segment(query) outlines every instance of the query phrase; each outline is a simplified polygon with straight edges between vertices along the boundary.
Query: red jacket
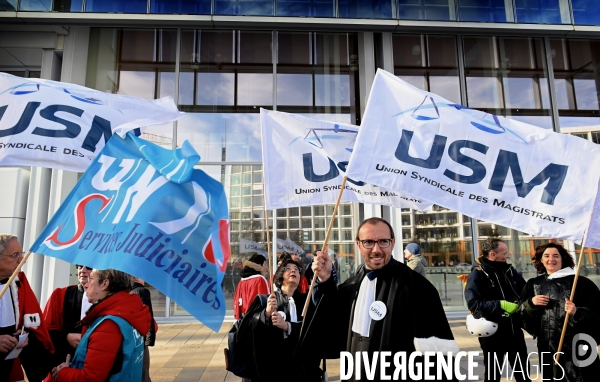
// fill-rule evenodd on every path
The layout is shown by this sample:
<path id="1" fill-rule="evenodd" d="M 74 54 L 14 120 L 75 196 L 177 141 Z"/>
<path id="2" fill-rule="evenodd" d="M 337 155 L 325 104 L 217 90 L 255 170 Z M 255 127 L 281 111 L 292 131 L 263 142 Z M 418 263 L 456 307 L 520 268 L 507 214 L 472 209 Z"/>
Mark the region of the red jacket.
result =
<path id="1" fill-rule="evenodd" d="M 270 289 L 267 281 L 261 274 L 257 274 L 241 279 L 235 291 L 233 302 L 235 319 L 239 319 L 243 313 L 245 313 L 256 296 L 260 294 L 270 294 Z"/>
<path id="2" fill-rule="evenodd" d="M 123 337 L 117 324 L 110 320 L 105 320 L 96 328 L 89 338 L 87 354 L 83 369 L 67 368 L 61 369 L 58 375 L 57 381 L 106 381 L 120 349 Z M 81 322 L 84 327 L 83 334 L 94 323 L 96 319 L 108 315 L 117 316 L 124 319 L 136 329 L 142 336 L 146 335 L 150 328 L 151 317 L 147 306 L 143 305 L 139 296 L 130 294 L 126 291 L 121 291 L 109 297 L 92 307 L 88 313 Z"/>

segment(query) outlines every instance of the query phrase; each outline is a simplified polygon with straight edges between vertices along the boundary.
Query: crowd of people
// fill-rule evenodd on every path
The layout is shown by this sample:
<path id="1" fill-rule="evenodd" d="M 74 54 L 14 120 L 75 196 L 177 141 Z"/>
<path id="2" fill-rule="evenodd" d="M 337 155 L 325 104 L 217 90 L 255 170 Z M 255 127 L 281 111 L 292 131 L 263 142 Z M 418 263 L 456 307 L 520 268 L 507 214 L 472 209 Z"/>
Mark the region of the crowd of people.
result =
<path id="1" fill-rule="evenodd" d="M 391 257 L 396 243 L 393 227 L 383 218 L 369 218 L 359 225 L 355 241 L 363 262 L 355 274 L 340 284 L 334 264 L 327 251 L 316 251 L 309 267 L 304 266 L 294 254 L 281 254 L 273 277 L 269 279 L 266 258 L 256 253 L 244 262 L 233 303 L 236 318 L 243 319 L 247 310 L 258 300 L 265 301 L 256 314 L 249 315 L 252 324 L 245 327 L 254 342 L 252 358 L 253 382 L 288 381 L 323 381 L 320 363 L 329 358 L 339 358 L 342 350 L 354 354 L 434 352 L 458 352 L 439 294 L 423 274 L 424 261 L 417 244 L 411 243 L 404 248 L 405 264 Z M 149 293 L 143 286 L 143 281 L 114 269 L 100 270 L 77 264 L 78 284 L 54 290 L 43 312 L 22 271 L 0 300 L 0 381 L 22 381 L 24 369 L 29 381 L 67 381 L 150 381 L 148 347 L 154 344 L 156 325 L 153 317 Z M 558 366 L 540 356 L 539 368 L 543 379 L 583 382 L 595 380 L 600 371 L 600 360 L 595 353 L 586 365 L 575 359 L 575 340 L 583 334 L 598 342 L 600 335 L 600 291 L 593 281 L 580 276 L 576 285 L 573 257 L 559 244 L 550 243 L 537 247 L 532 262 L 540 275 L 527 281 L 507 261 L 510 255 L 506 242 L 498 238 L 488 238 L 482 243 L 480 255 L 466 281 L 465 300 L 475 319 L 492 325 L 496 331 L 478 334 L 484 358 L 485 381 L 500 381 L 503 364 L 510 365 L 517 381 L 529 381 L 528 355 L 523 330 L 536 337 L 538 353 L 557 353 L 565 317 L 569 318 Z M 14 235 L 0 235 L 0 283 L 5 285 L 23 257 L 22 246 Z M 362 362 L 350 380 L 365 380 L 367 366 Z M 423 368 L 437 368 L 420 357 L 414 359 Z M 314 274 L 316 283 L 310 296 L 308 286 Z M 306 301 L 310 301 L 306 315 L 301 314 Z M 381 365 L 376 363 L 374 375 L 379 376 Z M 8 356 L 19 351 L 18 357 Z M 571 300 L 573 287 L 577 291 Z"/>
<path id="2" fill-rule="evenodd" d="M 24 381 L 23 370 L 28 381 L 150 381 L 149 369 L 150 361 L 148 346 L 153 346 L 157 327 L 153 317 L 150 293 L 144 286 L 144 282 L 126 273 L 113 269 L 99 270 L 83 265 L 76 265 L 78 284 L 54 290 L 43 311 L 23 272 L 19 272 L 0 301 L 0 381 Z M 23 258 L 23 249 L 17 237 L 9 234 L 0 234 L 0 286 L 5 286 Z"/>
<path id="3" fill-rule="evenodd" d="M 320 359 L 340 357 L 340 352 L 391 352 L 458 351 L 437 291 L 424 276 L 424 259 L 417 244 L 409 243 L 404 250 L 405 264 L 393 259 L 392 252 L 396 243 L 393 227 L 380 217 L 363 221 L 357 230 L 356 241 L 363 263 L 354 275 L 340 285 L 335 279 L 332 259 L 324 252 L 315 252 L 313 263 L 306 273 L 318 275 L 312 296 L 301 293 L 298 288 L 301 272 L 300 264 L 291 259 L 284 258 L 277 271 L 267 304 L 255 319 L 251 335 L 260 339 L 254 357 L 257 376 L 252 381 L 281 380 L 292 359 L 294 373 L 286 381 L 321 381 Z M 530 381 L 528 355 L 523 329 L 537 339 L 538 355 L 548 351 L 551 356 L 540 357 L 539 371 L 543 380 L 559 380 L 573 382 L 587 382 L 595 379 L 600 371 L 600 359 L 594 353 L 590 365 L 581 365 L 573 360 L 573 339 L 579 334 L 586 334 L 598 341 L 600 333 L 600 291 L 593 281 L 580 276 L 574 299 L 570 300 L 575 275 L 573 259 L 560 244 L 551 243 L 537 247 L 532 261 L 540 276 L 526 282 L 516 269 L 506 262 L 511 255 L 505 242 L 498 238 L 489 238 L 482 243 L 481 253 L 467 279 L 464 297 L 475 319 L 482 319 L 496 327 L 497 331 L 490 335 L 483 334 L 478 338 L 483 352 L 486 381 L 499 381 L 503 376 L 501 367 L 509 364 L 517 381 Z M 569 323 L 560 357 L 556 357 L 565 315 L 569 315 Z M 378 320 L 368 311 L 375 306 L 385 306 L 385 313 Z M 351 380 L 365 380 L 365 365 L 361 364 L 361 373 L 352 374 Z M 309 297 L 311 302 L 306 318 L 298 314 Z M 380 365 L 375 365 L 375 376 L 380 375 Z M 558 358 L 560 368 L 551 362 Z"/>

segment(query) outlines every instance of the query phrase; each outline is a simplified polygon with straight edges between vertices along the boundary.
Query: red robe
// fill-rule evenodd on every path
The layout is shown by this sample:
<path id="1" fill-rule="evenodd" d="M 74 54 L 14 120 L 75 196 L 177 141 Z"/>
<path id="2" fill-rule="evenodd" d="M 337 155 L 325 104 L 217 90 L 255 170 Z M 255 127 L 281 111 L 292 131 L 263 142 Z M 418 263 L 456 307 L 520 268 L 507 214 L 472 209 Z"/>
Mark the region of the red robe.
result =
<path id="1" fill-rule="evenodd" d="M 233 302 L 235 319 L 239 319 L 243 313 L 245 313 L 256 296 L 260 294 L 270 294 L 270 289 L 267 281 L 261 274 L 257 274 L 241 279 L 235 291 Z"/>
<path id="2" fill-rule="evenodd" d="M 16 294 L 17 299 L 13 299 L 18 305 L 18 310 L 19 314 L 16 317 L 16 327 L 19 332 L 24 326 L 29 333 L 30 342 L 33 335 L 48 352 L 53 353 L 54 349 L 45 320 L 42 319 L 42 312 L 38 301 L 28 282 L 24 273 L 20 272 L 15 280 L 10 286 L 8 293 Z M 21 358 L 22 354 L 18 357 L 13 364 L 13 369 L 11 374 L 10 381 L 22 381 L 24 378 L 21 366 Z"/>

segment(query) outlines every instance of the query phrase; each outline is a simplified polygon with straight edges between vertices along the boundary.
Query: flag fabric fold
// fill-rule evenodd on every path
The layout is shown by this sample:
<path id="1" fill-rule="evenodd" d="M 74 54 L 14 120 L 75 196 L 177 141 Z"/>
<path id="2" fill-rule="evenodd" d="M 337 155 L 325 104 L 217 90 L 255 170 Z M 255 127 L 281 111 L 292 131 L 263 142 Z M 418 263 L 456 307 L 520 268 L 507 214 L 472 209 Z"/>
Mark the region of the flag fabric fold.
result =
<path id="1" fill-rule="evenodd" d="M 560 238 L 581 242 L 590 221 L 600 178 L 600 166 L 589 166 L 585 163 L 600 163 L 600 149 L 596 144 L 571 135 L 560 134 L 521 122 L 467 108 L 431 93 L 416 88 L 387 72 L 378 69 L 371 91 L 365 113 L 347 169 L 347 176 L 432 202 L 472 217 L 538 236 Z"/>
<path id="2" fill-rule="evenodd" d="M 71 263 L 83 264 L 100 269 L 115 268 L 145 280 L 169 297 L 212 330 L 218 331 L 223 321 L 226 308 L 221 283 L 230 256 L 229 235 L 229 219 L 226 196 L 222 185 L 202 171 L 192 168 L 198 156 L 190 146 L 184 144 L 182 149 L 166 150 L 128 133 L 124 138 L 114 135 L 88 169 L 32 246 L 31 252 L 59 258 Z"/>
<path id="3" fill-rule="evenodd" d="M 184 113 L 179 112 L 171 97 L 150 101 L 134 97 L 105 93 L 73 84 L 40 79 L 26 79 L 0 72 L 0 166 L 36 166 L 80 172 L 84 172 L 114 133 L 123 136 L 128 132 L 135 129 L 139 135 L 146 126 L 168 123 L 182 117 Z"/>
<path id="4" fill-rule="evenodd" d="M 261 109 L 262 148 L 265 183 L 265 191 L 266 209 L 272 209 L 323 204 L 335 204 L 359 128 L 353 125 L 316 120 L 297 115 Z M 420 201 L 420 198 L 410 197 L 399 191 L 391 191 L 365 183 L 363 178 L 349 178 L 342 195 L 341 202 L 356 202 L 385 205 L 404 208 L 413 208 L 421 211 L 430 210 L 433 203 Z"/>

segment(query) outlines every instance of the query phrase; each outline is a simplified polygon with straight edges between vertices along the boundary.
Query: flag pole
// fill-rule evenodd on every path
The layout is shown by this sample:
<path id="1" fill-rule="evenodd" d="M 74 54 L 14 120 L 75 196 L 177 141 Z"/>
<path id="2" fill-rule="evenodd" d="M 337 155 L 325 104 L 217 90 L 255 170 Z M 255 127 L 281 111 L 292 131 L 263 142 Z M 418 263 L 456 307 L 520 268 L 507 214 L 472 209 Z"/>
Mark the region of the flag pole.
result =
<path id="1" fill-rule="evenodd" d="M 589 229 L 587 229 L 582 240 L 580 254 L 579 259 L 571 292 L 569 300 L 573 302 L 575 291 L 580 273 L 580 271 L 583 261 L 583 252 L 585 248 L 585 245 Z M 564 322 L 557 352 L 557 356 L 555 360 L 555 364 L 558 365 L 559 359 L 560 359 L 561 351 L 564 341 L 569 320 L 570 314 L 567 313 Z"/>
<path id="2" fill-rule="evenodd" d="M 1 299 L 12 282 L 20 271 L 22 267 L 32 252 L 28 251 L 11 276 L 6 284 L 5 284 L 0 293 L 0 299 Z"/>
<path id="3" fill-rule="evenodd" d="M 265 209 L 264 207 L 265 223 L 266 233 L 268 253 L 268 262 L 270 275 L 274 274 L 273 266 L 272 253 L 270 237 L 269 231 L 268 220 L 268 212 L 266 208 L 266 199 L 265 202 Z"/>
<path id="4" fill-rule="evenodd" d="M 321 251 L 324 251 L 327 247 L 329 238 L 337 212 L 337 211 L 345 186 L 347 180 L 347 176 L 344 176 L 340 190 L 332 215 L 327 231 L 323 246 Z M 315 272 L 312 279 L 302 314 L 302 317 L 305 317 L 311 300 L 311 296 L 314 288 L 314 286 L 318 276 L 316 272 Z"/>

